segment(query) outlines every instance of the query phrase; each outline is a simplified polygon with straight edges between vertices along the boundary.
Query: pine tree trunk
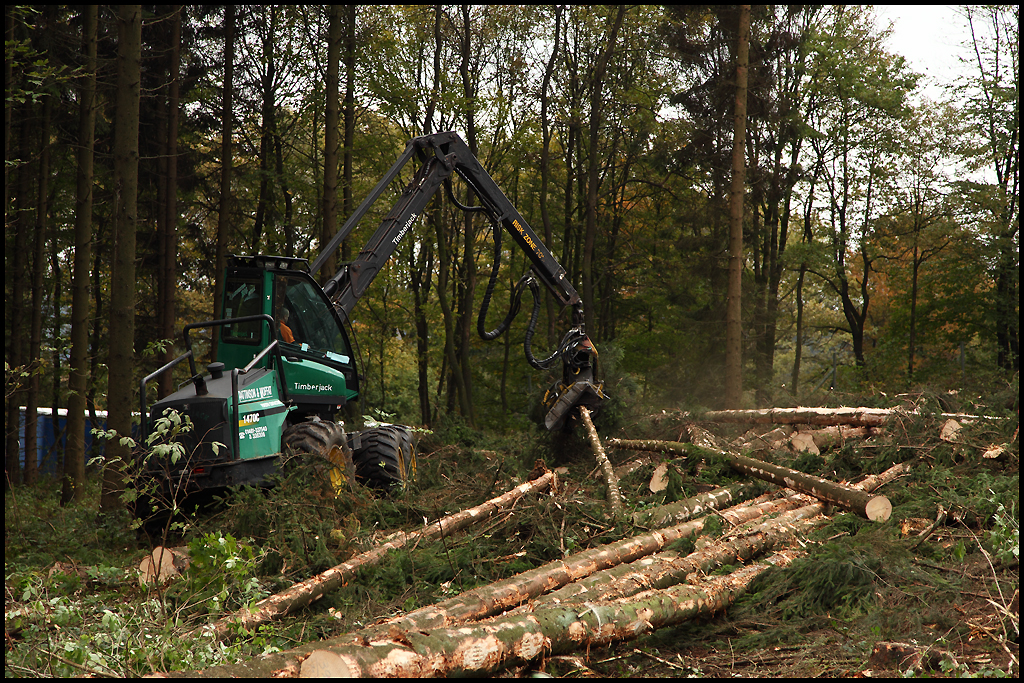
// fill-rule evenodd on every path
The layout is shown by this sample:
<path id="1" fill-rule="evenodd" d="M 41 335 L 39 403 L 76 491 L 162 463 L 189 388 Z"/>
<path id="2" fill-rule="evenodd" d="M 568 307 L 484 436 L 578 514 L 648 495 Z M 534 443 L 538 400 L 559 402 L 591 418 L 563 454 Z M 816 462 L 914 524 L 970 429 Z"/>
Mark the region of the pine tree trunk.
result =
<path id="1" fill-rule="evenodd" d="M 53 97 L 48 95 L 44 100 L 40 139 L 39 161 L 37 181 L 37 203 L 32 265 L 29 349 L 28 362 L 32 371 L 26 396 L 25 441 L 25 460 L 23 478 L 25 485 L 37 482 L 39 461 L 38 444 L 38 409 L 40 405 L 40 377 L 42 369 L 41 348 L 42 336 L 43 280 L 46 265 L 45 246 L 48 229 L 48 220 L 50 122 L 52 117 Z"/>
<path id="2" fill-rule="evenodd" d="M 742 317 L 741 298 L 743 259 L 743 224 L 745 176 L 745 165 L 744 150 L 746 130 L 746 112 L 750 6 L 740 6 L 738 36 L 732 165 L 732 180 L 730 198 L 730 214 L 729 267 L 726 322 L 726 348 L 724 402 L 726 408 L 739 408 L 742 401 Z"/>
<path id="3" fill-rule="evenodd" d="M 389 638 L 369 642 L 351 643 L 349 637 L 309 644 L 286 653 L 279 653 L 241 664 L 216 667 L 202 672 L 178 672 L 172 675 L 250 677 L 265 676 L 440 677 L 490 674 L 514 664 L 634 638 L 657 629 L 721 612 L 743 594 L 752 581 L 769 567 L 787 565 L 801 553 L 788 551 L 769 556 L 764 563 L 747 566 L 729 575 L 708 577 L 698 584 L 680 584 L 664 590 L 648 591 L 624 600 L 553 606 L 525 615 L 514 615 L 452 629 L 393 631 Z"/>
<path id="4" fill-rule="evenodd" d="M 173 341 L 175 335 L 177 283 L 176 278 L 177 243 L 177 172 L 180 84 L 180 55 L 183 6 L 172 6 L 170 21 L 169 77 L 167 103 L 167 140 L 164 218 L 164 228 L 161 247 L 162 258 L 160 280 L 162 284 L 160 306 L 159 337 L 170 341 L 162 355 L 162 363 L 168 363 L 176 357 Z M 159 395 L 163 397 L 173 392 L 174 386 L 172 373 L 166 371 L 159 379 Z"/>
<path id="5" fill-rule="evenodd" d="M 224 72 L 221 108 L 221 153 L 220 190 L 216 245 L 214 308 L 214 319 L 223 319 L 224 274 L 226 267 L 231 204 L 231 182 L 233 162 L 232 151 L 233 112 L 232 104 L 233 88 L 235 25 L 235 5 L 225 5 L 224 30 L 225 35 L 224 58 Z M 213 337 L 211 355 L 212 359 L 217 359 L 220 334 L 220 328 L 216 327 L 212 329 Z"/>
<path id="6" fill-rule="evenodd" d="M 95 138 L 95 106 L 98 6 L 88 5 L 83 8 L 83 52 L 86 56 L 85 69 L 80 79 L 79 134 L 77 153 L 77 180 L 75 222 L 75 245 L 72 281 L 71 342 L 67 429 L 67 445 L 65 451 L 61 498 L 62 505 L 81 500 L 85 478 L 85 417 L 88 382 L 88 339 L 90 310 L 89 291 L 90 264 L 92 253 L 93 154 Z"/>
<path id="7" fill-rule="evenodd" d="M 122 469 L 131 459 L 130 447 L 119 439 L 130 436 L 134 376 L 135 254 L 136 249 L 140 83 L 141 67 L 141 5 L 123 5 L 118 8 L 118 74 L 114 145 L 114 253 L 112 258 L 108 370 L 108 428 L 116 431 L 119 437 L 107 442 L 100 510 L 110 512 L 120 507 L 120 493 L 123 487 Z"/>
<path id="8" fill-rule="evenodd" d="M 10 304 L 11 332 L 9 338 L 8 363 L 15 372 L 22 372 L 26 364 L 25 323 L 25 285 L 29 280 L 28 273 L 29 255 L 28 240 L 30 233 L 28 201 L 30 196 L 30 175 L 33 165 L 27 162 L 31 155 L 30 136 L 32 103 L 26 102 L 20 107 L 21 119 L 18 156 L 21 162 L 18 171 L 18 187 L 15 197 L 14 215 L 15 233 Z M 5 457 L 7 479 L 5 485 L 16 485 L 22 483 L 21 444 L 19 440 L 21 406 L 25 403 L 25 377 L 16 375 L 17 389 L 9 395 L 7 407 L 7 433 Z"/>
<path id="9" fill-rule="evenodd" d="M 329 5 L 326 81 L 326 106 L 322 222 L 319 248 L 324 249 L 337 232 L 338 202 L 339 132 L 339 82 L 340 60 L 342 37 L 343 5 Z M 337 272 L 335 255 L 331 254 L 327 259 L 318 274 L 314 274 L 322 284 Z"/>

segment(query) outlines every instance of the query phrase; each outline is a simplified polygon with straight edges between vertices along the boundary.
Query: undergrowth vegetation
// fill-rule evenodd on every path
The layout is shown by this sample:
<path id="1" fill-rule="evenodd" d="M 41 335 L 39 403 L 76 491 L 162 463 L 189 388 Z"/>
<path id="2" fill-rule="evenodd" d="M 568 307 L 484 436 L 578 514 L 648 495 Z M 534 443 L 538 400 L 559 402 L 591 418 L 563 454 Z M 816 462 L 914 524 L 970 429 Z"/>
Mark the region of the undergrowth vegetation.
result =
<path id="1" fill-rule="evenodd" d="M 94 506 L 59 508 L 55 482 L 7 491 L 5 497 L 5 670 L 8 676 L 142 675 L 157 671 L 202 669 L 335 636 L 579 552 L 642 532 L 628 522 L 613 523 L 607 513 L 604 484 L 584 436 L 523 431 L 507 436 L 477 432 L 452 419 L 420 439 L 417 483 L 390 498 L 359 488 L 340 498 L 329 496 L 315 468 L 289 468 L 274 488 L 231 490 L 210 509 L 165 527 L 151 539 L 126 515 L 98 515 Z M 803 541 L 807 554 L 787 568 L 767 571 L 731 609 L 716 618 L 663 629 L 634 642 L 589 653 L 589 659 L 550 660 L 547 674 L 656 675 L 845 675 L 871 668 L 872 646 L 883 641 L 913 642 L 942 654 L 931 667 L 906 668 L 898 673 L 1014 674 L 1019 620 L 1013 606 L 1019 583 L 1019 451 L 1015 405 L 953 404 L 953 398 L 922 394 L 911 397 L 920 416 L 897 421 L 881 433 L 813 455 L 760 450 L 757 455 L 809 473 L 848 482 L 900 462 L 911 463 L 911 473 L 883 490 L 895 506 L 892 520 L 878 525 L 839 511 Z M 538 460 L 559 471 L 558 493 L 536 497 L 463 532 L 405 547 L 296 615 L 242 634 L 226 645 L 205 634 L 201 626 L 384 542 L 395 530 L 414 530 L 445 515 L 477 505 L 526 480 Z M 612 450 L 622 495 L 633 510 L 649 509 L 740 480 L 727 466 L 653 454 Z M 159 585 L 141 585 L 136 567 L 155 544 L 186 546 L 192 563 L 182 577 Z M 685 421 L 679 412 L 615 418 L 622 425 L 604 436 L 685 440 Z M 944 413 L 958 409 L 1004 418 L 963 423 L 956 441 L 939 439 Z M 704 539 L 685 539 L 671 549 L 682 554 L 731 530 L 716 516 L 705 524 Z M 748 428 L 705 424 L 725 444 Z M 651 492 L 652 475 L 666 462 L 665 489 Z M 847 405 L 865 402 L 844 396 Z"/>

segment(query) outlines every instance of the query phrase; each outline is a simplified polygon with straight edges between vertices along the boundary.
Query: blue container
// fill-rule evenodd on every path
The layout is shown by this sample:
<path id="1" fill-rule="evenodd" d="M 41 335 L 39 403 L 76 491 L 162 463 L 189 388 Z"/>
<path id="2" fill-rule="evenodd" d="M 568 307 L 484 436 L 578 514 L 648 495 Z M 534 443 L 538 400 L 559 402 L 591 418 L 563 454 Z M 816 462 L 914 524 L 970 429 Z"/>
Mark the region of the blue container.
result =
<path id="1" fill-rule="evenodd" d="M 50 408 L 38 408 L 37 413 L 36 441 L 37 445 L 38 471 L 40 475 L 59 476 L 63 473 L 63 456 L 66 443 L 67 409 L 58 409 L 55 419 Z M 94 428 L 106 430 L 106 411 L 96 411 L 97 423 L 92 425 L 88 412 L 85 417 L 85 446 L 87 460 L 103 452 L 103 439 L 95 439 L 91 431 Z M 25 423 L 26 413 L 25 408 L 19 408 L 19 448 L 21 467 L 25 467 Z M 54 427 L 56 422 L 56 437 Z"/>

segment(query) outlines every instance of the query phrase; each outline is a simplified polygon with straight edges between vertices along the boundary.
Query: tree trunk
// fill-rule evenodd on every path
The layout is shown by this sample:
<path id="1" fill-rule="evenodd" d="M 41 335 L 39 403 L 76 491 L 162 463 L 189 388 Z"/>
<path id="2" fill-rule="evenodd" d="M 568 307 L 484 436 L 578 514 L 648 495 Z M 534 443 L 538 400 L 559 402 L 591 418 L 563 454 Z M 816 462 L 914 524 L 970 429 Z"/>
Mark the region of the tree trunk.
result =
<path id="1" fill-rule="evenodd" d="M 427 631 L 393 632 L 388 639 L 355 644 L 324 641 L 237 665 L 220 666 L 201 673 L 204 677 L 231 676 L 249 677 L 277 675 L 294 676 L 422 677 L 490 674 L 512 664 L 635 638 L 654 630 L 723 611 L 744 593 L 752 581 L 770 566 L 785 566 L 800 554 L 790 550 L 767 558 L 765 563 L 748 566 L 726 576 L 708 577 L 696 585 L 682 584 L 663 590 L 646 592 L 625 600 L 551 607 L 526 615 L 508 616 L 471 626 Z M 196 675 L 196 672 L 177 672 L 171 675 Z"/>
<path id="2" fill-rule="evenodd" d="M 67 429 L 67 444 L 65 452 L 61 497 L 61 503 L 80 502 L 85 480 L 85 412 L 87 408 L 86 397 L 88 386 L 88 339 L 90 308 L 89 293 L 90 262 L 92 255 L 93 154 L 95 138 L 95 108 L 98 6 L 88 5 L 83 10 L 83 52 L 86 57 L 83 74 L 80 78 L 79 137 L 77 152 L 77 180 L 75 222 L 75 243 L 72 280 L 71 341 Z"/>
<path id="3" fill-rule="evenodd" d="M 261 13 L 262 29 L 262 58 L 264 62 L 261 78 L 261 91 L 262 97 L 259 172 L 260 180 L 258 198 L 255 211 L 253 229 L 249 246 L 252 253 L 259 253 L 263 230 L 268 221 L 268 215 L 272 216 L 275 212 L 273 196 L 274 192 L 271 186 L 271 156 L 273 152 L 273 131 L 275 127 L 274 120 L 276 116 L 276 61 L 275 50 L 280 6 L 271 5 L 265 13 Z M 269 13 L 269 24 L 265 15 Z"/>
<path id="4" fill-rule="evenodd" d="M 548 93 L 556 62 L 559 55 L 561 18 L 564 7 L 557 4 L 554 8 L 555 29 L 551 56 L 545 68 L 540 94 L 540 120 L 542 135 L 542 143 L 539 169 L 540 179 L 539 202 L 545 242 L 549 249 L 553 251 L 552 226 L 548 203 L 548 188 L 550 177 L 550 151 L 552 135 L 551 124 L 548 111 L 550 99 Z M 555 320 L 554 303 L 552 297 L 544 297 L 545 304 L 547 341 L 550 347 L 559 341 L 555 338 Z"/>
<path id="5" fill-rule="evenodd" d="M 459 363 L 451 369 L 462 372 L 461 385 L 465 394 L 461 407 L 463 416 L 470 427 L 476 427 L 476 407 L 473 398 L 473 379 L 470 359 L 473 329 L 476 277 L 476 226 L 473 212 L 463 212 L 462 257 L 455 270 L 463 275 L 456 280 L 456 301 L 457 305 L 456 328 L 457 332 L 456 353 Z M 460 45 L 460 70 L 466 129 L 466 143 L 474 157 L 479 153 L 476 128 L 477 86 L 470 72 L 470 66 L 473 56 L 471 52 L 473 35 L 469 5 L 461 5 L 461 11 L 463 24 Z M 467 186 L 466 204 L 470 204 L 474 201 Z"/>
<path id="6" fill-rule="evenodd" d="M 749 499 L 762 493 L 766 487 L 762 484 L 754 482 L 747 482 L 717 489 L 694 497 L 646 510 L 640 510 L 633 513 L 633 525 L 657 528 L 685 522 L 714 510 Z"/>
<path id="7" fill-rule="evenodd" d="M 232 161 L 232 151 L 231 147 L 233 124 L 232 109 L 235 25 L 235 5 L 226 5 L 224 23 L 225 42 L 224 53 L 224 73 L 221 110 L 221 158 L 220 191 L 216 244 L 214 308 L 214 319 L 221 319 L 223 315 L 224 274 L 226 266 L 230 220 Z M 220 327 L 214 327 L 211 358 L 217 359 Z"/>
<path id="8" fill-rule="evenodd" d="M 705 575 L 723 566 L 747 561 L 791 543 L 798 534 L 805 533 L 826 520 L 822 513 L 824 506 L 818 503 L 797 507 L 801 503 L 791 503 L 793 507 L 770 519 L 732 531 L 728 537 L 710 542 L 701 549 L 687 555 L 670 550 L 594 573 L 578 581 L 539 597 L 519 610 L 545 608 L 559 604 L 586 603 L 627 598 L 649 590 L 658 590 L 686 582 L 688 576 L 696 572 Z"/>
<path id="9" fill-rule="evenodd" d="M 337 194 L 339 155 L 339 77 L 342 36 L 343 5 L 329 5 L 329 12 L 326 79 L 326 102 L 325 135 L 322 223 L 320 241 L 321 251 L 337 233 L 338 198 Z M 325 262 L 319 274 L 314 274 L 322 284 L 337 272 L 336 259 L 332 253 Z"/>
<path id="10" fill-rule="evenodd" d="M 726 408 L 739 408 L 742 402 L 742 315 L 741 300 L 743 257 L 743 219 L 745 175 L 744 143 L 745 145 L 748 53 L 750 26 L 750 6 L 740 6 L 739 17 L 734 116 L 734 131 L 732 161 L 732 180 L 730 198 L 730 212 L 729 269 L 726 318 L 726 348 L 724 402 Z"/>
<path id="11" fill-rule="evenodd" d="M 165 215 L 161 249 L 162 261 L 160 280 L 163 286 L 160 295 L 159 338 L 171 341 L 162 355 L 162 363 L 168 363 L 176 357 L 173 341 L 175 335 L 177 282 L 176 277 L 177 242 L 177 170 L 179 115 L 181 30 L 183 6 L 173 6 L 170 21 L 169 75 L 167 105 L 167 140 L 165 194 Z M 172 372 L 165 372 L 159 379 L 159 394 L 162 398 L 173 392 L 174 387 Z"/>
<path id="12" fill-rule="evenodd" d="M 607 494 L 611 515 L 617 522 L 623 517 L 622 498 L 618 485 L 618 481 L 602 445 L 598 434 L 590 416 L 590 412 L 585 406 L 580 406 L 578 410 L 584 423 L 591 446 L 598 464 L 602 471 L 608 489 Z"/>
<path id="13" fill-rule="evenodd" d="M 604 41 L 604 48 L 591 72 L 587 180 L 586 220 L 582 258 L 583 304 L 587 329 L 592 334 L 597 334 L 597 324 L 595 313 L 593 259 L 597 230 L 597 211 L 600 162 L 598 152 L 598 147 L 603 119 L 603 108 L 602 103 L 604 80 L 608 65 L 615 48 L 618 33 L 624 20 L 626 6 L 619 5 L 614 17 L 610 22 Z"/>
<path id="14" fill-rule="evenodd" d="M 41 348 L 42 333 L 43 283 L 46 262 L 45 255 L 45 245 L 48 229 L 48 213 L 50 141 L 50 124 L 53 107 L 53 97 L 48 95 L 44 98 L 40 137 L 36 218 L 32 264 L 29 351 L 28 359 L 31 372 L 27 394 L 25 426 L 25 460 L 23 477 L 25 485 L 37 482 L 39 461 L 38 444 L 38 409 L 40 405 L 40 378 L 42 370 Z"/>
<path id="15" fill-rule="evenodd" d="M 123 488 L 122 469 L 131 459 L 130 447 L 119 440 L 131 434 L 131 416 L 134 379 L 135 251 L 136 246 L 140 85 L 141 65 L 141 5 L 123 5 L 118 8 L 118 71 L 116 115 L 114 129 L 114 184 L 115 230 L 111 277 L 108 372 L 108 429 L 114 430 L 119 436 L 107 443 L 100 510 L 109 513 L 120 506 L 120 492 Z"/>
<path id="16" fill-rule="evenodd" d="M 32 165 L 27 162 L 30 156 L 31 103 L 26 102 L 20 109 L 22 115 L 19 137 L 19 148 L 18 187 L 15 197 L 14 215 L 15 233 L 10 305 L 11 331 L 9 339 L 8 364 L 17 373 L 23 372 L 26 364 L 25 323 L 25 285 L 29 280 L 27 273 L 29 261 L 28 239 L 31 232 L 28 204 L 30 194 Z M 25 400 L 24 377 L 16 374 L 17 390 L 12 390 L 8 398 L 6 454 L 5 460 L 7 477 L 6 485 L 20 484 L 22 480 L 21 445 L 19 440 L 20 422 L 20 409 Z"/>
<path id="17" fill-rule="evenodd" d="M 355 89 L 357 40 L 356 31 L 357 5 L 345 5 L 344 48 L 345 82 L 345 94 L 343 106 L 343 125 L 344 129 L 343 150 L 343 214 L 347 217 L 351 215 L 354 209 L 353 190 L 353 154 L 355 139 Z M 351 260 L 351 247 L 349 241 L 345 240 L 342 245 L 341 260 L 347 262 Z M 332 265 L 337 270 L 336 259 Z"/>
<path id="18" fill-rule="evenodd" d="M 708 421 L 771 424 L 808 424 L 834 426 L 839 425 L 874 427 L 883 425 L 891 420 L 909 416 L 922 416 L 919 410 L 858 408 L 774 408 L 772 409 L 732 411 L 711 411 L 703 414 L 701 418 Z M 936 416 L 946 419 L 950 418 L 969 421 L 1006 419 L 1001 417 L 960 413 L 940 413 Z"/>

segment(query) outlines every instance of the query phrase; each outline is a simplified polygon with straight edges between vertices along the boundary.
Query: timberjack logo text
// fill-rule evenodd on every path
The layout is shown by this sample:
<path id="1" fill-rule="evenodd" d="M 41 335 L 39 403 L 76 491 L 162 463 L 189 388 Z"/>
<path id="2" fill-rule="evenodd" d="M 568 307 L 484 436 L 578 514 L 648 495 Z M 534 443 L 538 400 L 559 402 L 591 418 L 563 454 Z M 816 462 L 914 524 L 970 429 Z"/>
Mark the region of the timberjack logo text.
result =
<path id="1" fill-rule="evenodd" d="M 311 384 L 301 384 L 297 382 L 293 386 L 294 390 L 329 392 L 333 391 L 333 385 Z"/>
<path id="2" fill-rule="evenodd" d="M 408 218 L 407 222 L 393 240 L 393 245 L 398 245 L 410 227 L 412 223 L 415 220 L 416 216 L 415 214 Z"/>

